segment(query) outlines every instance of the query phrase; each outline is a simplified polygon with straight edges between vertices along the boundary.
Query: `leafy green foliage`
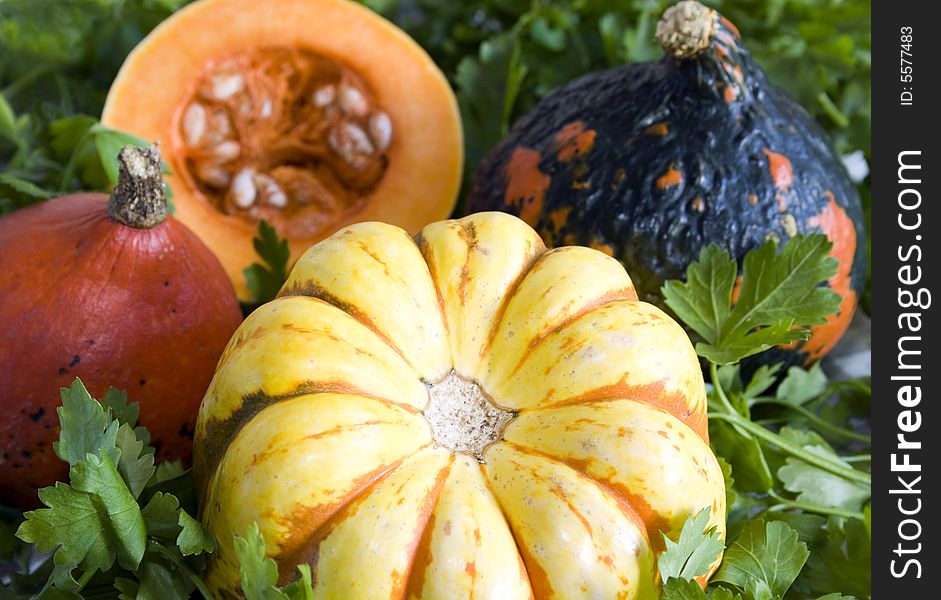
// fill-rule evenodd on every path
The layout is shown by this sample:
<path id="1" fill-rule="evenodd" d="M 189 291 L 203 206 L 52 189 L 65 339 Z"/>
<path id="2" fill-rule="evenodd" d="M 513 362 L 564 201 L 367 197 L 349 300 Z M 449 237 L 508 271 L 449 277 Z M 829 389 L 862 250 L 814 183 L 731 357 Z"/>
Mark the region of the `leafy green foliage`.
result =
<path id="1" fill-rule="evenodd" d="M 81 190 L 107 190 L 115 182 L 117 149 L 129 142 L 143 144 L 142 140 L 102 127 L 92 115 L 100 114 L 108 88 L 125 57 L 138 41 L 186 0 L 75 0 L 65 3 L 58 0 L 4 0 L 0 5 L 0 54 L 5 58 L 0 65 L 0 214 L 64 193 Z"/>
<path id="2" fill-rule="evenodd" d="M 737 270 L 736 262 L 714 243 L 702 249 L 698 259 L 687 268 L 687 282 L 669 281 L 663 286 L 666 304 L 704 340 L 695 346 L 700 355 L 716 364 L 730 364 L 779 344 L 806 339 L 810 333 L 807 325 L 826 322 L 826 317 L 838 309 L 840 298 L 832 289 L 818 286 L 836 272 L 837 262 L 828 256 L 832 245 L 823 234 L 813 234 L 791 238 L 778 255 L 776 242 L 770 240 L 746 255 L 743 261 L 741 285 L 737 301 L 732 302 Z"/>
<path id="3" fill-rule="evenodd" d="M 179 512 L 179 518 L 178 523 L 181 529 L 176 541 L 181 553 L 185 556 L 194 555 L 204 553 L 213 553 L 216 549 L 216 542 L 214 537 L 203 527 L 201 523 L 188 514 L 186 511 L 181 509 Z"/>
<path id="4" fill-rule="evenodd" d="M 867 487 L 847 480 L 795 457 L 787 457 L 785 465 L 778 469 L 777 474 L 785 489 L 798 494 L 796 500 L 801 503 L 858 511 L 870 497 L 872 491 Z M 783 428 L 779 434 L 808 451 L 840 462 L 849 467 L 823 438 L 815 433 L 787 428 Z"/>
<path id="5" fill-rule="evenodd" d="M 70 465 L 70 483 L 59 482 L 40 491 L 39 496 L 46 508 L 28 512 L 16 535 L 24 541 L 34 543 L 41 552 L 55 551 L 53 568 L 46 576 L 41 597 L 75 597 L 92 580 L 99 586 L 101 579 L 127 597 L 186 597 L 194 587 L 203 584 L 184 557 L 215 551 L 215 541 L 211 534 L 182 507 L 176 496 L 156 489 L 181 476 L 178 465 L 163 468 L 159 476 L 154 464 L 154 449 L 148 445 L 149 435 L 136 425 L 140 408 L 135 404 L 127 405 L 124 392 L 109 390 L 101 404 L 92 397 L 79 379 L 61 390 L 62 406 L 58 410 L 61 426 L 60 440 L 55 444 L 55 452 Z M 83 573 L 80 581 L 72 577 L 73 570 Z"/>
<path id="6" fill-rule="evenodd" d="M 253 241 L 254 250 L 264 263 L 254 263 L 244 270 L 244 274 L 248 289 L 253 293 L 252 302 L 256 304 L 264 303 L 274 299 L 287 278 L 290 251 L 287 240 L 279 238 L 274 228 L 262 219 L 258 226 L 258 232 Z"/>
<path id="7" fill-rule="evenodd" d="M 869 572 L 868 547 L 856 541 L 851 552 L 839 538 L 862 531 L 868 537 L 863 507 L 871 495 L 870 475 L 839 454 L 836 442 L 858 449 L 869 444 L 868 436 L 851 428 L 852 411 L 834 411 L 833 407 L 846 407 L 850 399 L 871 397 L 871 390 L 865 381 L 829 382 L 821 367 L 791 367 L 782 378 L 780 365 L 760 366 L 745 380 L 738 359 L 762 351 L 770 339 L 778 343 L 820 319 L 834 304 L 818 284 L 832 272 L 825 239 L 792 238 L 779 255 L 769 243 L 745 256 L 739 297 L 733 306 L 731 299 L 737 271 L 735 262 L 716 246 L 708 247 L 689 268 L 687 282 L 667 282 L 663 292 L 675 314 L 705 340 L 696 348 L 708 360 L 712 384 L 708 395 L 710 443 L 718 457 L 729 492 L 728 535 L 739 539 L 725 552 L 721 566 L 705 592 L 676 579 L 685 579 L 671 554 L 662 568 L 665 599 L 711 598 L 710 594 L 739 594 L 743 600 L 769 600 L 815 595 L 853 593 L 868 598 L 867 591 L 845 579 L 823 575 L 834 567 L 850 573 Z M 808 545 L 815 550 L 805 574 L 802 569 L 808 559 Z M 868 460 L 868 455 L 857 455 L 853 461 Z M 833 526 L 845 522 L 846 530 Z M 793 596 L 798 591 L 814 595 Z"/>
<path id="8" fill-rule="evenodd" d="M 781 598 L 796 578 L 809 555 L 806 545 L 798 540 L 797 533 L 784 523 L 755 520 L 747 525 L 737 540 L 727 549 L 722 565 L 714 577 L 716 581 L 725 582 L 738 587 L 754 598 Z"/>
<path id="9" fill-rule="evenodd" d="M 661 600 L 744 600 L 741 595 L 726 588 L 718 587 L 712 587 L 705 591 L 695 581 L 691 580 L 674 578 L 665 583 L 661 597 Z"/>
<path id="10" fill-rule="evenodd" d="M 234 549 L 240 565 L 240 576 L 242 590 L 247 600 L 313 600 L 311 572 L 309 565 L 303 564 L 298 566 L 300 577 L 294 582 L 284 587 L 277 587 L 278 571 L 275 561 L 266 557 L 265 543 L 257 524 L 253 523 L 249 528 L 245 538 L 234 536 Z"/>
<path id="11" fill-rule="evenodd" d="M 861 598 L 869 598 L 871 594 L 871 536 L 863 522 L 857 519 L 842 520 L 830 518 L 811 548 L 812 552 L 807 564 L 805 576 L 798 582 L 800 588 L 808 594 L 822 594 L 837 590 Z"/>
<path id="12" fill-rule="evenodd" d="M 776 399 L 796 405 L 802 405 L 808 401 L 825 393 L 828 381 L 819 364 L 814 365 L 808 370 L 798 367 L 791 367 L 788 371 L 787 376 L 776 389 Z"/>
<path id="13" fill-rule="evenodd" d="M 658 567 L 663 581 L 668 581 L 672 578 L 691 579 L 704 575 L 710 566 L 718 557 L 724 548 L 724 544 L 715 528 L 708 528 L 710 510 L 707 506 L 694 516 L 689 516 L 682 527 L 678 542 L 674 542 L 661 532 L 665 545 L 665 550 L 658 559 Z"/>

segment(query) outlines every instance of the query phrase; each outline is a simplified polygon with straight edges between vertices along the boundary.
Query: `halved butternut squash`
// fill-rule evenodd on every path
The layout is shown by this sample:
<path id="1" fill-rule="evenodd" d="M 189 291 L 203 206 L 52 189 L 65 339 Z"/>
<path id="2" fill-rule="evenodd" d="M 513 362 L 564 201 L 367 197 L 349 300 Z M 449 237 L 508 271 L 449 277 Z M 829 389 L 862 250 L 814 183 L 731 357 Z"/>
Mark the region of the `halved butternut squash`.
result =
<path id="1" fill-rule="evenodd" d="M 260 219 L 268 220 L 289 241 L 294 259 L 308 246 L 352 222 L 374 220 L 396 224 L 415 234 L 425 224 L 450 215 L 459 189 L 463 159 L 462 129 L 456 102 L 448 82 L 429 57 L 410 37 L 380 16 L 349 0 L 201 0 L 183 9 L 155 29 L 128 57 L 111 88 L 102 117 L 103 123 L 159 143 L 170 170 L 178 219 L 190 227 L 218 255 L 242 299 L 248 296 L 241 270 L 256 260 L 251 241 Z"/>

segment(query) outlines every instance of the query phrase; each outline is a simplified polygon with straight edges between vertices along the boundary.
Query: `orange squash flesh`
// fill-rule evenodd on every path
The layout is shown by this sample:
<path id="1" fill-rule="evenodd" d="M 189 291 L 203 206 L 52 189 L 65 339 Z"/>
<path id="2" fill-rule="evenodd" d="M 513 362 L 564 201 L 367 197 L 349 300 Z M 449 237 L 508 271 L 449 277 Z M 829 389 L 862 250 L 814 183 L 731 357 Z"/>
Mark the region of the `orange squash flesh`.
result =
<path id="1" fill-rule="evenodd" d="M 257 259 L 251 243 L 257 228 L 256 219 L 220 212 L 194 183 L 178 149 L 182 147 L 181 118 L 208 67 L 223 59 L 269 48 L 299 49 L 333 60 L 351 71 L 366 84 L 373 102 L 388 114 L 394 133 L 386 154 L 388 163 L 383 175 L 356 206 L 310 235 L 288 237 L 294 260 L 304 249 L 349 223 L 371 220 L 393 223 L 415 234 L 426 223 L 446 217 L 453 209 L 460 183 L 463 161 L 462 133 L 457 103 L 446 79 L 423 50 L 401 30 L 364 7 L 346 0 L 202 0 L 186 7 L 156 28 L 127 58 L 110 91 L 101 119 L 104 124 L 159 143 L 172 173 L 167 180 L 175 193 L 176 217 L 194 231 L 220 259 L 242 299 L 248 297 L 242 270 Z"/>

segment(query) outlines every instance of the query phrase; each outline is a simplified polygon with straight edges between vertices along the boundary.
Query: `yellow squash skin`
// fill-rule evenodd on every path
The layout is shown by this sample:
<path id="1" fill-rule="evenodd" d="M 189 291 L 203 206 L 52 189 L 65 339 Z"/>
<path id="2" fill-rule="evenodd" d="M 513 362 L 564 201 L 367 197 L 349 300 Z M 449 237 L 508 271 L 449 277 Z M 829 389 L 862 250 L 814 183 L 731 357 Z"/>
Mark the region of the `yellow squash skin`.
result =
<path id="1" fill-rule="evenodd" d="M 308 250 L 295 266 L 278 299 L 253 312 L 229 343 L 202 406 L 196 430 L 194 465 L 203 521 L 220 542 L 205 577 L 220 598 L 242 597 L 232 539 L 257 522 L 284 581 L 294 578 L 298 563 L 312 566 L 315 598 L 335 600 L 504 600 L 593 599 L 656 600 L 660 588 L 655 556 L 664 549 L 660 531 L 675 540 L 686 517 L 708 506 L 712 523 L 724 537 L 726 508 L 723 475 L 707 443 L 705 388 L 697 358 L 684 331 L 663 312 L 637 299 L 631 281 L 617 261 L 593 249 L 570 247 L 547 251 L 536 233 L 517 218 L 501 213 L 483 213 L 427 225 L 414 241 L 404 230 L 377 222 L 351 225 Z M 514 414 L 499 438 L 476 457 L 438 445 L 425 413 L 432 386 L 453 372 L 477 384 L 496 406 Z"/>

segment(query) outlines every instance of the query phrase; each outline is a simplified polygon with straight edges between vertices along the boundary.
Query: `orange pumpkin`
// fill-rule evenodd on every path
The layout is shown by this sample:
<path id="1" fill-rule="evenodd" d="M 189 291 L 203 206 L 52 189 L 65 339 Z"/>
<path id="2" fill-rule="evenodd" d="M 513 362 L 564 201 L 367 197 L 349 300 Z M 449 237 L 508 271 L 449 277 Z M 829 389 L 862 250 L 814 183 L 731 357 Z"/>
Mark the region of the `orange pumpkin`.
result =
<path id="1" fill-rule="evenodd" d="M 189 458 L 197 409 L 225 344 L 242 319 L 232 286 L 217 259 L 195 235 L 166 212 L 158 155 L 131 147 L 122 153 L 122 178 L 113 196 L 91 193 L 64 196 L 19 211 L 0 219 L 0 253 L 4 258 L 4 273 L 0 280 L 0 406 L 5 417 L 0 422 L 0 503 L 27 508 L 39 506 L 36 490 L 66 476 L 69 466 L 56 456 L 51 445 L 58 437 L 59 390 L 80 376 L 92 394 L 100 398 L 110 385 L 127 391 L 130 401 L 141 403 L 141 423 L 150 430 L 160 459 Z"/>
<path id="2" fill-rule="evenodd" d="M 257 522 L 284 581 L 294 576 L 299 563 L 312 566 L 315 597 L 347 600 L 476 598 L 483 599 L 615 598 L 652 600 L 658 597 L 657 553 L 664 549 L 660 530 L 675 540 L 686 517 L 708 506 L 712 524 L 725 534 L 725 494 L 722 473 L 708 445 L 705 389 L 697 357 L 683 329 L 657 307 L 638 300 L 628 275 L 616 260 L 592 248 L 566 247 L 547 251 L 538 235 L 519 219 L 498 212 L 427 225 L 415 241 L 401 228 L 375 222 L 351 225 L 306 251 L 277 298 L 254 312 L 229 342 L 202 405 L 196 431 L 194 469 L 204 522 L 220 542 L 206 575 L 209 585 L 223 597 L 239 597 L 239 569 L 231 541 Z"/>

